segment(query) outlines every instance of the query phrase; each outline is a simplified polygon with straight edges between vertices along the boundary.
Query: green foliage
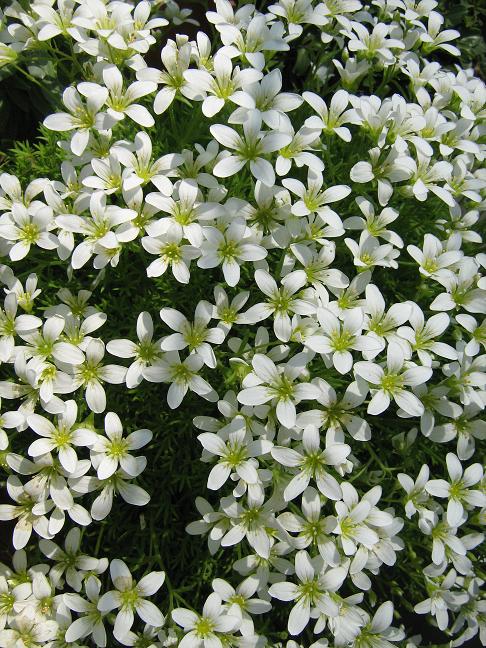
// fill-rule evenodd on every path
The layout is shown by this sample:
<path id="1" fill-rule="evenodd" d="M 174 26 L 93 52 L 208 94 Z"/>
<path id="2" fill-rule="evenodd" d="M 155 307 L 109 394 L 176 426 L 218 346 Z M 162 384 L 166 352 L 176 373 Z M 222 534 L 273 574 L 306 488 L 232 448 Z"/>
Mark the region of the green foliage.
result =
<path id="1" fill-rule="evenodd" d="M 64 156 L 62 151 L 57 144 L 58 138 L 57 134 L 39 125 L 40 133 L 35 141 L 21 140 L 15 141 L 12 148 L 0 155 L 0 172 L 6 172 L 17 176 L 23 184 L 28 184 L 32 179 L 40 177 L 48 177 L 52 179 L 60 179 L 60 167 Z"/>

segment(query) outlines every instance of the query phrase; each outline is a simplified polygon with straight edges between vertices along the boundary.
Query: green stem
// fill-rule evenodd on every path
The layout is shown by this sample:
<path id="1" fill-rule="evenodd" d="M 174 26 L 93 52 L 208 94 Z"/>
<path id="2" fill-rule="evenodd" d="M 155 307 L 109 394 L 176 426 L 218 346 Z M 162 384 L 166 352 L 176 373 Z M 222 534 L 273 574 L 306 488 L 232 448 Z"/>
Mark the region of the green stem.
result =
<path id="1" fill-rule="evenodd" d="M 28 71 L 24 69 L 20 66 L 16 64 L 13 64 L 13 66 L 16 70 L 22 74 L 32 83 L 33 83 L 39 87 L 45 92 L 46 91 L 52 94 L 40 81 L 31 75 Z"/>

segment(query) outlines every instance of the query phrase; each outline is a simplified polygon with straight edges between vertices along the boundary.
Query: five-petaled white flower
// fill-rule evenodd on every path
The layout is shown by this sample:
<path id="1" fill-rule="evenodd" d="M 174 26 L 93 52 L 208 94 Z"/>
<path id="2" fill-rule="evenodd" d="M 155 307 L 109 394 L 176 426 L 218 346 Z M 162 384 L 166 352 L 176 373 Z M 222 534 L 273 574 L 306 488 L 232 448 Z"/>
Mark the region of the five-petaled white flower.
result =
<path id="1" fill-rule="evenodd" d="M 133 625 L 135 611 L 143 621 L 155 627 L 161 627 L 164 623 L 164 617 L 157 606 L 146 599 L 160 590 L 165 578 L 165 571 L 151 572 L 142 578 L 138 583 L 134 581 L 128 568 L 122 560 L 114 559 L 110 565 L 110 574 L 112 582 L 116 589 L 103 594 L 98 601 L 97 607 L 100 612 L 107 612 L 114 609 L 118 609 L 115 621 L 113 633 L 118 640 L 123 640 Z"/>

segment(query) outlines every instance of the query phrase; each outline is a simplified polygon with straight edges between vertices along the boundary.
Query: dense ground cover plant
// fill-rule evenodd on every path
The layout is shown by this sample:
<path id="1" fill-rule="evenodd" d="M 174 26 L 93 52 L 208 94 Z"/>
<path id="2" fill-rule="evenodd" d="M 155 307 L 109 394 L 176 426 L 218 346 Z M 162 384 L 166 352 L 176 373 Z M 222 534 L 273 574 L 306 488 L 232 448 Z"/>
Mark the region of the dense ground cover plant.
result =
<path id="1" fill-rule="evenodd" d="M 18 146 L 5 158 L 0 179 L 0 278 L 4 292 L 0 321 L 0 459 L 6 494 L 0 508 L 1 529 L 9 548 L 0 567 L 0 648 L 41 646 L 321 647 L 334 646 L 375 647 L 486 644 L 485 569 L 481 557 L 486 496 L 482 462 L 486 425 L 482 414 L 486 400 L 486 286 L 481 232 L 485 205 L 485 85 L 472 68 L 458 64 L 460 33 L 446 28 L 436 1 L 282 0 L 273 4 L 237 6 L 223 0 L 194 13 L 174 2 L 36 1 L 6 5 L 1 16 L 0 63 L 2 74 L 14 74 L 43 97 L 48 107 L 37 144 Z"/>

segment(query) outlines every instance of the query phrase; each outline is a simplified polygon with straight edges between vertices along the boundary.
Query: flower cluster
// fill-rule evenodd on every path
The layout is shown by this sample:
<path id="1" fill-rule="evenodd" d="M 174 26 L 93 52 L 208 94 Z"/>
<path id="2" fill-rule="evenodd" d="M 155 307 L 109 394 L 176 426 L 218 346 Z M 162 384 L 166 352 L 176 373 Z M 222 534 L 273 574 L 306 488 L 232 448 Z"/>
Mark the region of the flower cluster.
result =
<path id="1" fill-rule="evenodd" d="M 486 207 L 486 86 L 471 70 L 442 64 L 459 55 L 456 31 L 445 29 L 435 0 L 281 0 L 265 8 L 219 0 L 205 13 L 205 32 L 175 1 L 36 0 L 25 7 L 13 1 L 1 15 L 0 66 L 40 83 L 68 59 L 74 74 L 42 126 L 55 134 L 60 162 L 57 176 L 22 180 L 7 171 L 0 174 L 0 279 L 4 292 L 0 316 L 0 462 L 4 469 L 8 503 L 0 503 L 0 521 L 12 521 L 13 566 L 0 564 L 0 646 L 94 646 L 121 645 L 193 648 L 294 648 L 419 646 L 408 625 L 409 614 L 424 615 L 456 647 L 477 635 L 486 646 L 485 570 L 476 557 L 486 517 L 486 486 L 479 447 L 486 438 L 486 283 L 479 225 Z M 194 492 L 200 517 L 187 525 L 188 534 L 207 536 L 208 553 L 224 565 L 200 607 L 172 587 L 170 569 L 153 571 L 156 553 L 139 562 L 104 555 L 100 534 L 94 557 L 82 552 L 83 536 L 118 507 L 127 512 L 150 501 L 142 476 L 165 432 L 140 419 L 143 408 L 123 423 L 110 403 L 110 394 L 141 393 L 150 388 L 168 414 L 199 401 L 202 408 L 193 421 L 207 475 L 207 498 Z M 109 313 L 122 285 L 134 296 L 142 278 L 161 290 L 160 308 L 145 299 L 143 308 L 120 326 Z M 288 87 L 284 67 L 306 47 L 314 56 L 301 87 Z M 48 273 L 60 267 L 65 287 L 50 295 Z M 163 296 L 167 285 L 183 294 L 182 307 Z M 47 63 L 30 64 L 39 51 Z M 108 277 L 116 290 L 101 290 Z"/>

